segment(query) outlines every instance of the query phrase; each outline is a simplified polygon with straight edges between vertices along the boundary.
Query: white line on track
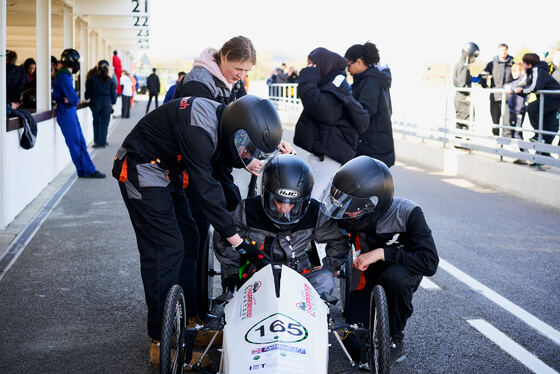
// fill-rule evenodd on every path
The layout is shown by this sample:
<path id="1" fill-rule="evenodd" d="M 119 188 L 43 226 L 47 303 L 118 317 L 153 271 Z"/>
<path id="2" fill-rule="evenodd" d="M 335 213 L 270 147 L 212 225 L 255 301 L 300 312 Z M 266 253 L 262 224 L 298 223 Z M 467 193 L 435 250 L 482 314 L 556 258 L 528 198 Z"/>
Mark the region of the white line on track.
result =
<path id="1" fill-rule="evenodd" d="M 495 303 L 523 321 L 540 333 L 554 341 L 556 344 L 560 345 L 560 332 L 531 314 L 525 310 L 484 285 L 457 268 L 446 261 L 440 258 L 439 267 L 446 271 L 454 277 L 474 290 L 480 293 L 491 301 Z"/>
<path id="2" fill-rule="evenodd" d="M 472 319 L 466 321 L 481 333 L 491 340 L 507 353 L 520 362 L 535 373 L 540 374 L 558 374 L 558 372 L 544 363 L 534 355 L 483 319 Z"/>
<path id="3" fill-rule="evenodd" d="M 442 289 L 434 282 L 430 279 L 426 277 L 423 277 L 420 285 L 423 289 L 431 291 L 435 291 L 440 290 Z"/>

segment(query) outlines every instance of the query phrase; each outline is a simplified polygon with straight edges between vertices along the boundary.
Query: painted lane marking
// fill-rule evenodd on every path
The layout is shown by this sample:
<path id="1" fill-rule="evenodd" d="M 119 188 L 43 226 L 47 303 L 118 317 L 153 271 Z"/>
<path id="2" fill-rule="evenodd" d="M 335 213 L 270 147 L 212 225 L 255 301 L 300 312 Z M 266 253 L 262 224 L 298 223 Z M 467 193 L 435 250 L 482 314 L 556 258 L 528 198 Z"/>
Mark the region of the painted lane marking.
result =
<path id="1" fill-rule="evenodd" d="M 520 362 L 535 373 L 540 374 L 558 374 L 558 372 L 544 363 L 535 356 L 502 332 L 483 319 L 472 319 L 466 321 L 511 356 Z"/>
<path id="2" fill-rule="evenodd" d="M 491 301 L 495 303 L 523 321 L 533 328 L 559 345 L 560 345 L 560 332 L 531 314 L 525 310 L 484 285 L 449 263 L 441 258 L 438 266 L 454 277 L 474 290 L 480 293 Z"/>
<path id="3" fill-rule="evenodd" d="M 421 282 L 420 285 L 423 289 L 432 291 L 441 290 L 441 288 L 434 282 L 430 279 L 426 277 L 423 277 Z"/>

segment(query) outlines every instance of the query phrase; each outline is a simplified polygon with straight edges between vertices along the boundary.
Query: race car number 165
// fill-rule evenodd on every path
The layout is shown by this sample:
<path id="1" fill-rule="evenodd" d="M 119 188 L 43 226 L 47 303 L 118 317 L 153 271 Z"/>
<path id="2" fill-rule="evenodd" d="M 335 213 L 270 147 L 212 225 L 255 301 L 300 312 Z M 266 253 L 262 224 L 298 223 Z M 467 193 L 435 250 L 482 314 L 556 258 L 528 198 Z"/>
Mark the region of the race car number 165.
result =
<path id="1" fill-rule="evenodd" d="M 290 343 L 302 341 L 308 337 L 308 331 L 303 325 L 294 319 L 281 313 L 275 313 L 258 322 L 249 329 L 245 336 L 245 340 L 250 343 L 257 344 L 264 344 L 280 342 L 285 343 Z"/>

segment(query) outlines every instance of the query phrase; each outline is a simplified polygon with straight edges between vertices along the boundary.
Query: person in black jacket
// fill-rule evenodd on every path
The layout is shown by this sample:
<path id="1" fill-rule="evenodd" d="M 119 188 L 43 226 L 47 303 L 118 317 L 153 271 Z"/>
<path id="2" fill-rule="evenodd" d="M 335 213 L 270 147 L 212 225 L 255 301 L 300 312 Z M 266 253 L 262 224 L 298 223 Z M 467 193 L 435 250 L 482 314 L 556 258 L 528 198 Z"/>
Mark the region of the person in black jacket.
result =
<path id="1" fill-rule="evenodd" d="M 89 71 L 86 83 L 85 98 L 91 100 L 90 107 L 93 117 L 94 141 L 94 148 L 104 147 L 108 145 L 107 141 L 107 136 L 108 128 L 112 111 L 112 107 L 116 102 L 117 98 L 116 89 L 116 82 L 109 75 L 109 62 L 105 60 L 100 60 L 95 68 Z"/>
<path id="2" fill-rule="evenodd" d="M 503 43 L 498 46 L 498 55 L 493 58 L 486 66 L 484 70 L 481 74 L 481 85 L 486 88 L 503 88 L 505 84 L 509 83 L 513 81 L 511 70 L 513 63 L 513 57 L 508 54 L 508 45 Z M 490 110 L 493 124 L 500 124 L 500 120 L 502 109 L 502 93 L 490 93 Z M 504 112 L 503 124 L 507 126 L 510 122 L 509 117 L 509 111 L 507 108 L 507 104 L 509 97 L 506 93 Z M 503 129 L 503 136 L 509 137 L 512 136 L 512 132 L 508 129 Z M 495 135 L 499 135 L 499 128 L 492 128 L 492 133 Z"/>
<path id="3" fill-rule="evenodd" d="M 160 90 L 160 83 L 159 78 L 156 74 L 156 68 L 153 68 L 153 72 L 150 75 L 147 80 L 147 84 L 149 93 L 149 98 L 148 103 L 146 109 L 146 113 L 150 112 L 149 111 L 150 106 L 153 96 L 155 99 L 155 107 L 157 108 L 159 105 L 158 99 L 158 95 Z"/>
<path id="4" fill-rule="evenodd" d="M 414 202 L 403 198 L 393 197 L 394 189 L 391 173 L 383 162 L 367 156 L 359 156 L 342 166 L 335 174 L 329 186 L 325 189 L 321 202 L 321 211 L 328 216 L 337 220 L 339 227 L 347 232 L 358 254 L 352 265 L 361 272 L 361 277 L 365 282 L 360 281 L 358 288 L 350 292 L 345 317 L 348 324 L 360 323 L 367 327 L 369 323 L 369 305 L 371 291 L 374 285 L 382 285 L 387 296 L 390 333 L 393 345 L 390 359 L 391 365 L 404 359 L 404 328 L 413 311 L 412 298 L 418 288 L 423 276 L 431 276 L 435 274 L 439 260 L 435 244 L 421 208 Z M 362 345 L 353 333 L 343 341 L 356 361 L 367 362 Z"/>
<path id="5" fill-rule="evenodd" d="M 20 98 L 22 93 L 24 89 L 24 85 L 28 82 L 27 75 L 23 68 L 16 65 L 17 59 L 17 52 L 9 50 L 6 53 L 6 100 L 19 106 L 21 103 Z"/>
<path id="6" fill-rule="evenodd" d="M 227 106 L 208 99 L 192 97 L 172 100 L 143 117 L 125 139 L 115 158 L 112 175 L 117 180 L 134 229 L 140 254 L 141 272 L 148 309 L 148 334 L 153 339 L 150 357 L 156 357 L 159 365 L 159 345 L 163 309 L 168 290 L 175 284 L 181 285 L 189 301 L 187 315 L 190 319 L 196 314 L 196 266 L 198 254 L 197 229 L 189 208 L 192 199 L 199 199 L 204 206 L 203 213 L 225 240 L 248 259 L 262 255 L 260 249 L 242 240 L 238 234 L 231 214 L 226 208 L 226 203 L 221 185 L 212 174 L 212 160 L 220 155 L 230 167 L 243 168 L 252 173 L 259 171 L 269 154 L 275 150 L 282 136 L 282 127 L 277 112 L 269 101 L 248 95 Z M 194 198 L 185 197 L 184 190 L 188 184 L 192 189 Z"/>
<path id="7" fill-rule="evenodd" d="M 345 71 L 347 60 L 343 57 L 325 48 L 320 47 L 313 50 L 308 56 L 308 66 L 300 71 L 298 87 L 298 92 L 303 105 L 303 111 L 296 125 L 293 143 L 311 153 L 307 160 L 313 171 L 315 180 L 312 197 L 318 198 L 331 177 L 333 170 L 354 157 L 357 150 L 359 137 L 369 126 L 369 116 L 367 112 L 357 100 L 352 97 L 350 86 L 346 80 Z"/>
<path id="8" fill-rule="evenodd" d="M 523 67 L 527 76 L 527 86 L 523 87 L 516 87 L 513 91 L 517 94 L 521 93 L 528 95 L 527 100 L 527 111 L 531 125 L 534 129 L 539 130 L 539 119 L 541 95 L 537 95 L 535 91 L 544 90 L 560 90 L 560 85 L 548 72 L 548 66 L 545 62 L 541 62 L 539 56 L 534 53 L 528 53 L 523 56 Z M 544 95 L 542 131 L 558 132 L 558 127 L 557 112 L 560 111 L 560 95 Z M 542 140 L 547 144 L 551 144 L 555 135 L 542 134 Z M 530 141 L 539 141 L 540 135 L 535 133 Z M 549 152 L 537 152 L 545 156 L 550 156 Z M 541 163 L 535 163 L 531 165 L 541 168 Z"/>
<path id="9" fill-rule="evenodd" d="M 375 66 L 379 61 L 379 53 L 376 45 L 367 41 L 364 45 L 358 44 L 352 46 L 346 51 L 345 56 L 348 61 L 348 71 L 353 77 L 352 94 L 369 113 L 369 127 L 360 137 L 356 155 L 365 155 L 373 157 L 382 161 L 390 168 L 395 162 L 395 157 L 391 117 L 389 90 L 391 80 L 390 75 L 382 72 Z"/>

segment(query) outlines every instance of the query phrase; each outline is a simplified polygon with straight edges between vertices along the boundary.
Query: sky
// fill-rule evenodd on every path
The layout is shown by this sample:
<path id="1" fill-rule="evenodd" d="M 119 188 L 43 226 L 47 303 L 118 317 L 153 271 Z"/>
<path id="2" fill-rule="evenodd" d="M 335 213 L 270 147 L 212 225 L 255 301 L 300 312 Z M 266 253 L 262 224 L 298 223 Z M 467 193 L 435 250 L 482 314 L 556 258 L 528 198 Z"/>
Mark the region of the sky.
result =
<path id="1" fill-rule="evenodd" d="M 462 44 L 471 41 L 477 43 L 481 50 L 480 60 L 488 61 L 495 55 L 497 44 L 504 42 L 508 44 L 513 55 L 524 46 L 536 52 L 546 51 L 560 39 L 560 1 L 544 0 L 537 3 L 528 1 L 478 0 L 463 1 L 421 0 L 406 1 L 400 0 L 369 1 L 293 0 L 276 1 L 262 0 L 235 0 L 231 1 L 213 0 L 200 1 L 184 0 L 150 0 L 151 36 L 149 56 L 177 58 L 188 58 L 196 56 L 206 47 L 219 48 L 228 38 L 243 34 L 251 39 L 257 51 L 271 51 L 278 55 L 304 59 L 312 49 L 321 46 L 342 54 L 353 44 L 369 41 L 375 43 L 380 51 L 381 59 L 395 71 L 412 76 L 421 76 L 421 71 L 427 63 L 452 63 L 459 59 Z"/>

